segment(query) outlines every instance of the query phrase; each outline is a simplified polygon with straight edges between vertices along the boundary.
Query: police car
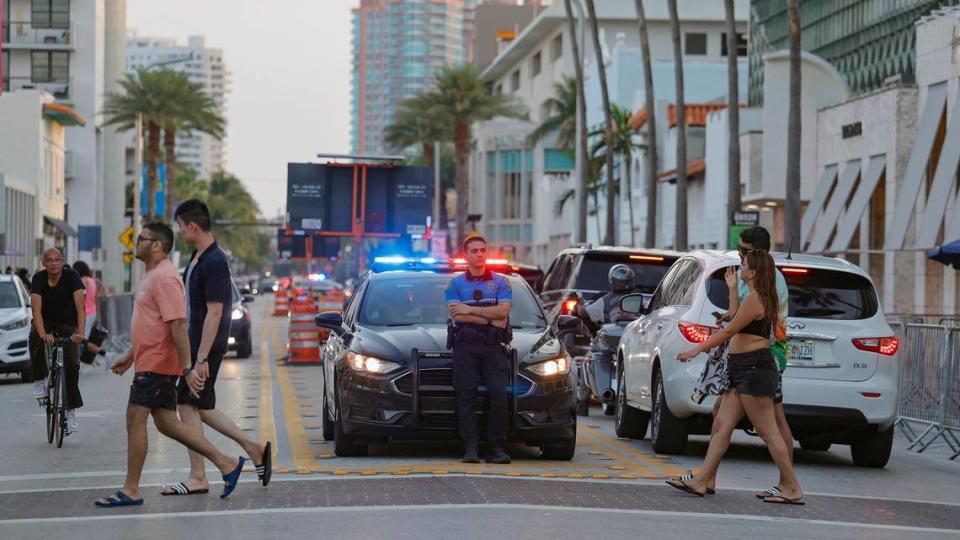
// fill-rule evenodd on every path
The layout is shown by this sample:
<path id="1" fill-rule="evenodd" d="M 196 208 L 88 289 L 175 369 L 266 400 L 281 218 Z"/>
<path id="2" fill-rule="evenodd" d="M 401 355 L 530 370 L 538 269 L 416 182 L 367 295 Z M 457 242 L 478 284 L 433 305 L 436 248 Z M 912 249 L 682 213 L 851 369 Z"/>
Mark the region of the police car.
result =
<path id="1" fill-rule="evenodd" d="M 467 269 L 460 261 L 426 258 L 380 257 L 360 282 L 345 312 L 321 312 L 316 319 L 317 325 L 331 330 L 331 337 L 323 348 L 323 437 L 333 441 L 337 456 L 366 456 L 369 444 L 385 443 L 392 439 L 454 439 L 458 438 L 451 354 L 446 344 L 448 313 L 443 294 L 453 274 Z M 505 273 L 513 289 L 511 361 L 512 365 L 508 399 L 510 413 L 508 440 L 540 448 L 545 459 L 571 460 L 576 444 L 575 383 L 571 369 L 571 360 L 561 345 L 557 334 L 578 329 L 581 321 L 571 317 L 558 321 L 557 330 L 551 328 L 530 286 L 507 265 L 488 260 L 490 270 Z M 486 387 L 480 385 L 480 411 L 486 411 Z M 482 432 L 487 420 L 483 412 L 478 422 Z"/>

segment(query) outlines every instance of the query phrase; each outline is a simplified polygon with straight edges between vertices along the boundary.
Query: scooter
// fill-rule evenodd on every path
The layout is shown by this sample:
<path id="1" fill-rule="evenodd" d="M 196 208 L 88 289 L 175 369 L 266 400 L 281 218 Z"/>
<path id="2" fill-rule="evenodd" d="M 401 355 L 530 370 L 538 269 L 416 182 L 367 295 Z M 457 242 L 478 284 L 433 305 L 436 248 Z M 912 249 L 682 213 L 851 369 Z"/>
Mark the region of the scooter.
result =
<path id="1" fill-rule="evenodd" d="M 616 352 L 624 329 L 631 321 L 626 320 L 603 324 L 591 341 L 589 350 L 581 369 L 580 387 L 578 391 L 578 414 L 588 415 L 588 408 L 579 404 L 588 404 L 590 399 L 594 397 L 600 401 L 604 415 L 611 416 L 616 414 L 617 362 Z"/>

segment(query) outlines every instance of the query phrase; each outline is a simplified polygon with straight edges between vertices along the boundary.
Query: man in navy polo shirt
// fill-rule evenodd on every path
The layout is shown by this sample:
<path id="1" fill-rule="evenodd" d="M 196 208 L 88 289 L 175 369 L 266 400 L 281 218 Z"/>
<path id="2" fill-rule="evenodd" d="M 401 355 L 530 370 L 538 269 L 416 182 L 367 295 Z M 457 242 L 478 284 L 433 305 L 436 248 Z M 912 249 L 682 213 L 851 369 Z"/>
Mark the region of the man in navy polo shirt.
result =
<path id="1" fill-rule="evenodd" d="M 188 332 L 194 369 L 204 381 L 204 386 L 198 397 L 193 395 L 181 377 L 178 389 L 178 411 L 183 422 L 202 434 L 204 423 L 237 442 L 255 464 L 259 478 L 264 486 L 268 485 L 271 474 L 271 455 L 270 442 L 262 444 L 247 437 L 234 421 L 216 409 L 215 385 L 221 362 L 227 350 L 232 308 L 232 279 L 227 256 L 218 245 L 211 232 L 212 221 L 208 207 L 196 198 L 180 203 L 175 213 L 179 233 L 185 242 L 196 248 L 183 276 L 186 296 Z M 208 486 L 202 455 L 189 451 L 191 472 L 185 481 L 164 488 L 163 495 L 187 495 L 207 492 Z"/>
<path id="2" fill-rule="evenodd" d="M 465 446 L 464 463 L 479 463 L 479 436 L 477 426 L 477 390 L 480 373 L 484 375 L 488 392 L 489 408 L 487 436 L 490 445 L 486 459 L 487 463 L 508 464 L 511 460 L 505 449 L 507 429 L 507 387 L 509 379 L 510 361 L 504 345 L 509 344 L 508 320 L 512 304 L 512 290 L 506 277 L 489 271 L 486 267 L 487 241 L 478 234 L 471 234 L 465 239 L 463 247 L 468 268 L 466 272 L 453 278 L 447 288 L 445 298 L 451 319 L 456 323 L 456 336 L 453 342 L 453 379 L 456 395 L 459 432 Z"/>

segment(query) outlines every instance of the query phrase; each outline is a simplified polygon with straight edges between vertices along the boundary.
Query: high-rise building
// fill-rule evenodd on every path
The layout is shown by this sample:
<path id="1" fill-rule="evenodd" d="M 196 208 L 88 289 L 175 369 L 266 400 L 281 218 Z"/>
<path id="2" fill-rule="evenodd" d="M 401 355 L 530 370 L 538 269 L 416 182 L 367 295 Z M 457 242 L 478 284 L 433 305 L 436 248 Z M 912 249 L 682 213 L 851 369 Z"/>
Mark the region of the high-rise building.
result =
<path id="1" fill-rule="evenodd" d="M 173 39 L 135 36 L 132 32 L 127 39 L 127 70 L 131 72 L 169 61 L 189 59 L 185 61 L 166 64 L 166 68 L 185 73 L 191 82 L 196 83 L 214 100 L 221 115 L 227 117 L 227 95 L 230 90 L 230 74 L 224 62 L 222 48 L 206 48 L 204 36 L 190 36 L 186 45 L 180 45 Z M 195 132 L 178 134 L 176 140 L 177 163 L 195 169 L 202 178 L 209 178 L 214 172 L 226 168 L 226 143 L 204 133 Z"/>
<path id="2" fill-rule="evenodd" d="M 467 48 L 464 42 L 465 0 L 360 0 L 360 5 L 352 11 L 352 152 L 363 154 L 385 153 L 384 132 L 399 102 L 428 88 L 441 68 L 449 64 L 464 63 L 467 59 Z"/>
<path id="3" fill-rule="evenodd" d="M 51 94 L 57 105 L 68 106 L 88 121 L 85 125 L 72 128 L 66 133 L 62 165 L 65 178 L 65 193 L 62 220 L 47 222 L 62 231 L 68 260 L 84 259 L 97 271 L 101 271 L 106 288 L 119 289 L 123 284 L 122 249 L 114 239 L 123 229 L 123 145 L 113 128 L 104 127 L 102 114 L 104 94 L 117 91 L 116 76 L 117 48 L 123 49 L 123 30 L 125 26 L 125 0 L 90 0 L 82 2 L 63 0 L 3 0 L 2 5 L 2 44 L 2 91 L 15 93 L 21 90 L 41 90 Z M 0 118 L 0 127 L 8 124 Z M 53 166 L 51 157 L 46 167 Z M 112 198 L 118 192 L 121 198 Z"/>

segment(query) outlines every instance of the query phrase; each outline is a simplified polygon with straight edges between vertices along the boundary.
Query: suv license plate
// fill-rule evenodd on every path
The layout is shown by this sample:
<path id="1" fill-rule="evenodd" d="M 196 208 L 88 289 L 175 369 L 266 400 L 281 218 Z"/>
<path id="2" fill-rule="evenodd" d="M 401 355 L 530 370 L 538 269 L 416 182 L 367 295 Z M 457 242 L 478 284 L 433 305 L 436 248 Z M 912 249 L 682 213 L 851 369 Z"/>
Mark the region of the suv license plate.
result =
<path id="1" fill-rule="evenodd" d="M 814 340 L 809 340 L 789 339 L 788 344 L 787 359 L 789 363 L 808 364 L 814 363 Z"/>

